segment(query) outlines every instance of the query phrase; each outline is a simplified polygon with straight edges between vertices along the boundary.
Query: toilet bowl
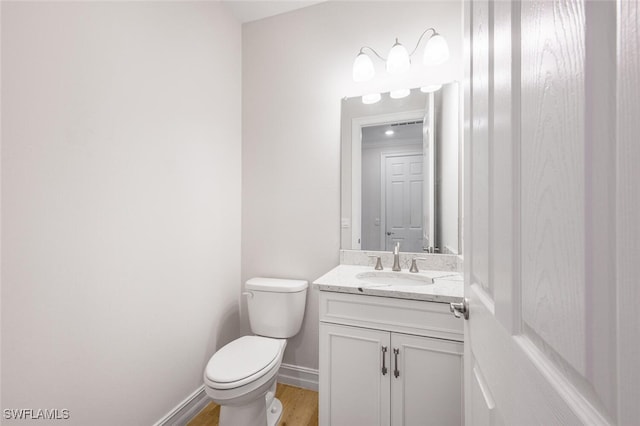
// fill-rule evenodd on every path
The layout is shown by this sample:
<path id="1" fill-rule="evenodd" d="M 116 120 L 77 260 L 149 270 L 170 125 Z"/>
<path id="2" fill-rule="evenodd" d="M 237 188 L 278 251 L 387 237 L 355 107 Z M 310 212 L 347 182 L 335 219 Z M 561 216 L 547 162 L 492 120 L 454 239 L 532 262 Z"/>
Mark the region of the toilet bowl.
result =
<path id="1" fill-rule="evenodd" d="M 255 426 L 274 425 L 278 422 L 282 412 L 281 404 L 274 397 L 277 376 L 286 344 L 286 340 L 270 338 L 259 336 L 244 336 L 230 343 L 218 351 L 210 360 L 206 368 L 204 378 L 206 393 L 211 399 L 222 407 L 220 424 Z M 271 423 L 268 417 L 275 417 Z"/>
<path id="2" fill-rule="evenodd" d="M 277 376 L 286 346 L 286 339 L 298 333 L 302 323 L 307 285 L 307 281 L 264 278 L 253 278 L 246 283 L 250 324 L 252 330 L 256 335 L 244 336 L 229 343 L 215 353 L 208 362 L 204 374 L 205 393 L 215 402 L 221 406 L 219 425 L 224 426 L 276 426 L 282 414 L 282 405 L 275 395 Z"/>

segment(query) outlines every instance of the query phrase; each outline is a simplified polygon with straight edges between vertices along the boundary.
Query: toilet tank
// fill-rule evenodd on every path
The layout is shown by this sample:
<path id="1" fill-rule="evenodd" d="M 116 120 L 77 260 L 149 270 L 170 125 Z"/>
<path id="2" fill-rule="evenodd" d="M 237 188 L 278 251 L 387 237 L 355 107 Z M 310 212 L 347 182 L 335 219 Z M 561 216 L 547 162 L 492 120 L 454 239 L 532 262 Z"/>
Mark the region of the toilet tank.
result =
<path id="1" fill-rule="evenodd" d="M 308 282 L 303 280 L 280 279 L 274 278 L 252 278 L 246 282 L 246 290 L 249 318 L 252 332 L 257 335 L 276 338 L 287 338 L 292 337 L 298 333 L 301 327 L 304 315 Z"/>

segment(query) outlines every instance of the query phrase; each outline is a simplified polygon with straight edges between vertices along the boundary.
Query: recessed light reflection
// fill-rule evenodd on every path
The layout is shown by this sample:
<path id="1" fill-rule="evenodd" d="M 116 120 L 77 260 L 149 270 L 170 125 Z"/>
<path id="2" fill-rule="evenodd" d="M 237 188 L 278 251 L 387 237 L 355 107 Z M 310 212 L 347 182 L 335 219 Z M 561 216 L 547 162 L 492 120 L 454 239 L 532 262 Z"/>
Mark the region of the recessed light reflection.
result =
<path id="1" fill-rule="evenodd" d="M 373 104 L 381 100 L 381 95 L 378 93 L 373 93 L 375 94 L 370 94 L 362 96 L 362 100 L 363 104 Z"/>
<path id="2" fill-rule="evenodd" d="M 400 99 L 406 97 L 410 94 L 410 89 L 399 89 L 390 92 L 390 97 L 394 99 Z"/>
<path id="3" fill-rule="evenodd" d="M 430 93 L 434 92 L 438 90 L 442 87 L 442 84 L 433 84 L 435 85 L 431 85 L 425 86 L 420 88 L 420 91 L 424 93 Z"/>

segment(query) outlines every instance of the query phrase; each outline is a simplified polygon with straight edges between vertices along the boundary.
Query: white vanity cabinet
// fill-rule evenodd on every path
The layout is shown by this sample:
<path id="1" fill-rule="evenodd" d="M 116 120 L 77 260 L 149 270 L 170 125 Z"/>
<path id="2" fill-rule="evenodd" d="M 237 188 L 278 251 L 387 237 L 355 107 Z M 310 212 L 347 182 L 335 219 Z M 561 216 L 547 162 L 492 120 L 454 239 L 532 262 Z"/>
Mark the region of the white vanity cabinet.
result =
<path id="1" fill-rule="evenodd" d="M 463 424 L 462 323 L 449 312 L 448 304 L 320 291 L 320 313 L 319 418 L 321 426 L 366 425 L 459 425 Z"/>

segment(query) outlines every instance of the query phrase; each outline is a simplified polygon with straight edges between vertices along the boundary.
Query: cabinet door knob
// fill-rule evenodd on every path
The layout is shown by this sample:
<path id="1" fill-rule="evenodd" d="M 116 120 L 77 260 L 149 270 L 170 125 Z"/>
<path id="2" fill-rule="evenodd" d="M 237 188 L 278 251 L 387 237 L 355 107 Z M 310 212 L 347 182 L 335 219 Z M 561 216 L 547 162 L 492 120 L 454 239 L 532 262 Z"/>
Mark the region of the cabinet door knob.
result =
<path id="1" fill-rule="evenodd" d="M 382 370 L 382 375 L 386 375 L 388 370 L 387 371 L 386 362 L 386 356 L 387 348 L 386 346 L 382 346 L 381 350 L 382 352 L 382 367 L 381 372 Z"/>
<path id="2" fill-rule="evenodd" d="M 400 373 L 398 369 L 398 361 L 399 349 L 395 348 L 393 349 L 394 355 L 394 375 L 397 379 L 399 377 Z"/>
<path id="3" fill-rule="evenodd" d="M 462 302 L 458 303 L 450 303 L 450 310 L 454 315 L 457 318 L 461 318 L 459 317 L 464 316 L 464 319 L 468 320 L 469 318 L 469 306 L 468 299 L 464 298 Z"/>

